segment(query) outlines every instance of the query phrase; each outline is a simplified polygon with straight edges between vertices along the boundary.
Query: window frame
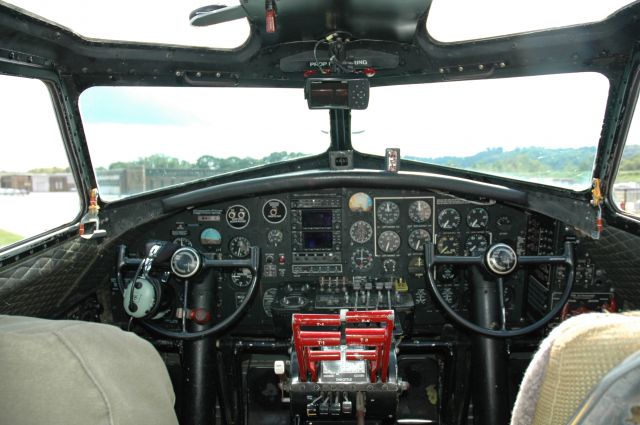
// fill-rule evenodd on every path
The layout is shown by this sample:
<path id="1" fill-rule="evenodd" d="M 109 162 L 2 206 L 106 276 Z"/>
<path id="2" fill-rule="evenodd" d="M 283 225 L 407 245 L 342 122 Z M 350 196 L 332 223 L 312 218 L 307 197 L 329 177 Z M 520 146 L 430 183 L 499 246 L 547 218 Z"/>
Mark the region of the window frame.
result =
<path id="1" fill-rule="evenodd" d="M 0 266 L 12 260 L 16 261 L 23 257 L 23 253 L 33 254 L 53 245 L 78 235 L 79 224 L 81 217 L 87 212 L 87 201 L 84 195 L 90 185 L 79 170 L 82 160 L 78 158 L 80 154 L 79 132 L 73 118 L 73 113 L 69 99 L 73 97 L 65 90 L 65 86 L 57 74 L 42 68 L 28 67 L 21 64 L 0 62 L 0 75 L 18 78 L 22 78 L 40 81 L 45 86 L 57 124 L 65 155 L 75 184 L 78 197 L 78 212 L 73 218 L 67 222 L 7 245 L 0 247 Z"/>

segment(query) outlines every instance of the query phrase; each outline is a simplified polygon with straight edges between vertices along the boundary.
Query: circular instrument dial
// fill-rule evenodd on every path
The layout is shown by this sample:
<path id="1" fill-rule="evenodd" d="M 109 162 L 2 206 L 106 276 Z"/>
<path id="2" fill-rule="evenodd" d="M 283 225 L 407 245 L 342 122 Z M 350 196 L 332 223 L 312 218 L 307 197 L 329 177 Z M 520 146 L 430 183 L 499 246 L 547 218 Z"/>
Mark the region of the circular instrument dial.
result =
<path id="1" fill-rule="evenodd" d="M 360 220 L 353 223 L 350 229 L 350 236 L 353 241 L 361 244 L 366 242 L 370 240 L 373 234 L 373 230 L 371 225 L 365 221 Z"/>
<path id="2" fill-rule="evenodd" d="M 253 275 L 249 268 L 242 268 L 236 270 L 231 273 L 231 277 L 232 283 L 236 286 L 240 287 L 244 287 L 248 286 L 251 282 Z"/>
<path id="3" fill-rule="evenodd" d="M 222 242 L 222 237 L 219 231 L 213 228 L 206 228 L 201 232 L 200 237 L 200 243 L 203 248 L 207 249 L 212 250 L 220 246 Z"/>
<path id="4" fill-rule="evenodd" d="M 191 241 L 188 238 L 184 237 L 179 237 L 173 240 L 174 245 L 175 244 L 184 247 L 190 247 L 193 245 Z"/>
<path id="5" fill-rule="evenodd" d="M 490 218 L 486 209 L 480 207 L 476 207 L 471 209 L 468 213 L 466 217 L 466 221 L 469 228 L 474 229 L 482 229 L 486 227 Z"/>
<path id="6" fill-rule="evenodd" d="M 182 247 L 175 251 L 171 258 L 170 265 L 172 272 L 177 276 L 184 279 L 188 278 L 196 274 L 202 265 L 200 256 L 196 250 L 190 247 Z"/>
<path id="7" fill-rule="evenodd" d="M 437 219 L 439 226 L 443 229 L 448 230 L 452 230 L 456 229 L 459 225 L 461 220 L 460 213 L 456 209 L 452 208 L 444 208 L 438 215 Z"/>
<path id="8" fill-rule="evenodd" d="M 242 236 L 235 236 L 230 240 L 229 245 L 229 250 L 231 254 L 235 257 L 240 258 L 244 258 L 248 256 L 250 252 L 250 241 L 246 237 Z"/>
<path id="9" fill-rule="evenodd" d="M 262 212 L 264 219 L 270 223 L 274 224 L 281 223 L 285 218 L 287 214 L 287 210 L 284 202 L 278 199 L 271 199 L 264 204 Z"/>
<path id="10" fill-rule="evenodd" d="M 437 250 L 439 254 L 446 255 L 457 255 L 459 250 L 459 245 L 460 243 L 458 237 L 455 235 L 443 235 L 438 238 L 437 245 Z"/>
<path id="11" fill-rule="evenodd" d="M 439 275 L 441 280 L 446 281 L 451 281 L 456 278 L 456 273 L 455 268 L 453 265 L 449 264 L 444 264 L 438 268 Z"/>
<path id="12" fill-rule="evenodd" d="M 411 231 L 408 237 L 408 243 L 411 248 L 415 251 L 422 251 L 425 243 L 430 243 L 431 239 L 430 233 L 424 229 L 415 229 Z"/>
<path id="13" fill-rule="evenodd" d="M 422 200 L 416 200 L 410 204 L 408 213 L 411 220 L 416 223 L 425 223 L 431 217 L 432 211 L 431 207 L 426 201 Z"/>
<path id="14" fill-rule="evenodd" d="M 357 248 L 353 253 L 351 257 L 351 262 L 354 269 L 358 271 L 363 271 L 368 270 L 372 267 L 373 263 L 373 255 L 368 249 L 364 248 Z"/>
<path id="15" fill-rule="evenodd" d="M 488 239 L 486 235 L 477 233 L 469 235 L 465 243 L 465 249 L 470 256 L 478 256 L 483 254 L 486 250 L 488 246 Z"/>
<path id="16" fill-rule="evenodd" d="M 378 247 L 385 253 L 392 253 L 398 250 L 400 246 L 401 242 L 400 236 L 394 231 L 388 230 L 381 233 L 378 237 Z"/>
<path id="17" fill-rule="evenodd" d="M 493 272 L 499 275 L 505 275 L 514 271 L 517 266 L 517 256 L 515 251 L 509 245 L 502 243 L 494 245 L 487 251 L 486 260 L 488 268 Z"/>
<path id="18" fill-rule="evenodd" d="M 394 202 L 390 201 L 385 201 L 380 204 L 377 207 L 376 213 L 378 220 L 384 224 L 391 224 L 395 223 L 398 219 L 400 214 L 400 210 L 398 205 Z"/>
<path id="19" fill-rule="evenodd" d="M 453 308 L 457 308 L 458 306 L 458 299 L 453 287 L 449 286 L 446 286 L 441 289 L 441 294 L 445 301 Z"/>
<path id="20" fill-rule="evenodd" d="M 397 261 L 391 258 L 388 258 L 383 261 L 383 268 L 385 273 L 395 273 L 397 270 Z"/>
<path id="21" fill-rule="evenodd" d="M 228 208 L 225 216 L 227 222 L 230 227 L 237 229 L 241 229 L 247 226 L 249 222 L 250 218 L 250 214 L 247 208 L 242 205 L 234 205 Z"/>
<path id="22" fill-rule="evenodd" d="M 499 230 L 505 232 L 510 230 L 512 226 L 512 221 L 510 217 L 505 215 L 500 217 L 496 220 L 496 224 Z"/>
<path id="23" fill-rule="evenodd" d="M 274 245 L 274 246 L 279 244 L 283 241 L 284 237 L 284 235 L 282 231 L 278 229 L 273 229 L 268 232 L 267 237 L 269 244 Z"/>

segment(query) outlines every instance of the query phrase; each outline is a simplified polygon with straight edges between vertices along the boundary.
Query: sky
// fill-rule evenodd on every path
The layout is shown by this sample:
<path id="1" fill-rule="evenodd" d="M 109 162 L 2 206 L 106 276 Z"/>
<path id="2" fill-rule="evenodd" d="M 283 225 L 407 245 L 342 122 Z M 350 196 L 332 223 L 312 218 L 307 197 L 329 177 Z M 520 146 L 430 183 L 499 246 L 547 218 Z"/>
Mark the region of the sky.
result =
<path id="1" fill-rule="evenodd" d="M 502 147 L 507 150 L 520 146 L 570 147 L 595 146 L 600 132 L 608 88 L 607 80 L 596 74 L 537 77 L 525 84 L 519 79 L 448 83 L 372 89 L 369 110 L 353 112 L 353 144 L 357 150 L 383 155 L 385 147 L 400 147 L 403 154 L 427 157 L 471 155 L 490 147 Z M 159 153 L 194 162 L 201 155 L 261 158 L 275 151 L 318 153 L 325 151 L 329 144 L 327 111 L 308 111 L 302 89 L 174 88 L 92 88 L 81 95 L 80 105 L 93 163 L 97 167 Z M 207 28 L 195 28 L 187 25 L 190 10 L 211 2 L 184 0 L 171 3 L 147 0 L 98 2 L 73 0 L 14 0 L 13 3 L 59 22 L 84 35 L 99 38 L 113 38 L 117 33 L 126 39 L 229 48 L 241 45 L 248 35 L 248 24 L 243 20 Z M 473 0 L 435 0 L 428 27 L 435 37 L 444 41 L 491 36 L 502 33 L 571 24 L 566 17 L 580 13 L 582 21 L 600 20 L 628 0 L 536 0 L 534 8 L 526 8 L 526 2 L 503 0 L 480 2 Z M 0 156 L 0 171 L 24 171 L 37 167 L 67 166 L 48 94 L 41 82 L 0 76 L 0 115 L 4 124 L 2 140 L 12 140 L 12 149 Z M 502 13 L 492 12 L 492 5 L 510 11 L 516 16 L 507 20 Z M 462 16 L 458 12 L 464 8 L 473 8 Z"/>

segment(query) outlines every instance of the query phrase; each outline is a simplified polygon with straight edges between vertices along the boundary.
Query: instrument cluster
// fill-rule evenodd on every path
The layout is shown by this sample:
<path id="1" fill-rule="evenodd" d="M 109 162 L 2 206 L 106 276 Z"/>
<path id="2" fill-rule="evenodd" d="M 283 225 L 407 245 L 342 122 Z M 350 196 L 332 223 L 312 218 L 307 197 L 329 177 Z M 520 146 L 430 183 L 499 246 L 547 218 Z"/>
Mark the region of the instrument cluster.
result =
<path id="1" fill-rule="evenodd" d="M 250 326 L 269 325 L 274 301 L 279 303 L 283 288 L 295 288 L 286 293 L 295 294 L 287 299 L 286 307 L 295 307 L 293 301 L 305 306 L 314 305 L 311 298 L 322 299 L 322 305 L 347 306 L 357 301 L 361 306 L 368 300 L 363 293 L 369 288 L 382 304 L 391 296 L 384 291 L 401 292 L 414 300 L 416 324 L 429 323 L 442 317 L 427 292 L 424 277 L 424 243 L 435 243 L 437 252 L 442 255 L 481 255 L 493 244 L 500 242 L 508 244 L 520 254 L 524 254 L 528 214 L 514 208 L 489 201 L 481 203 L 438 193 L 383 189 L 368 190 L 340 188 L 239 199 L 186 210 L 158 226 L 150 237 L 193 247 L 209 258 L 247 258 L 250 246 L 259 246 L 261 251 L 261 302 L 256 302 L 246 321 Z M 241 302 L 252 275 L 248 268 L 220 274 L 218 316 L 225 317 Z M 463 271 L 451 266 L 441 266 L 437 271 L 443 295 L 453 307 L 463 311 L 467 308 L 468 284 Z M 519 296 L 507 281 L 507 300 L 514 306 Z"/>

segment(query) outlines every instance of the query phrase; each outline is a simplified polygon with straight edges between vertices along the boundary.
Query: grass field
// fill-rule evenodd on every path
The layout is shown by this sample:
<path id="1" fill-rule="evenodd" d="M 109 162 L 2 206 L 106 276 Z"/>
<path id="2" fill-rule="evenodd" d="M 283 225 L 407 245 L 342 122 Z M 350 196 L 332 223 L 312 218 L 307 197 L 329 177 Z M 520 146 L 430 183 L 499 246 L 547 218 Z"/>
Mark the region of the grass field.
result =
<path id="1" fill-rule="evenodd" d="M 0 230 L 0 247 L 8 245 L 12 243 L 20 240 L 24 238 L 23 237 L 19 235 L 5 231 L 1 229 Z"/>

